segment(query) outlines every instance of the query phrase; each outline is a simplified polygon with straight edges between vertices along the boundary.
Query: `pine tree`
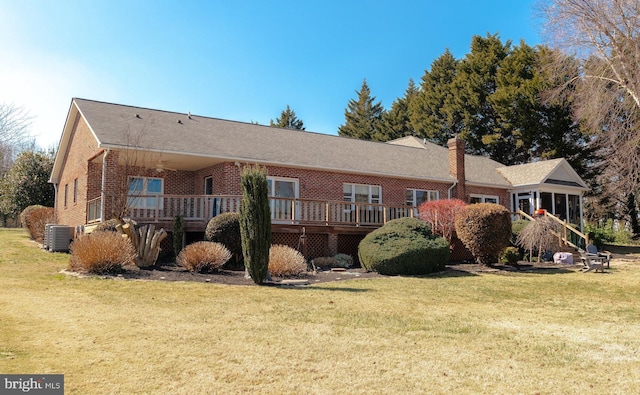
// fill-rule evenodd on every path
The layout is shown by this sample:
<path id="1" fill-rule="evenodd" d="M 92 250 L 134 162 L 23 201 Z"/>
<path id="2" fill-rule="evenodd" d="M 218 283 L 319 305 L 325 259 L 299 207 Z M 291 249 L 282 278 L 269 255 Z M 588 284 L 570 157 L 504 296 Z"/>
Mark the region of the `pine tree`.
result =
<path id="1" fill-rule="evenodd" d="M 452 84 L 457 72 L 458 62 L 453 56 L 449 49 L 432 63 L 430 71 L 426 70 L 422 78 L 421 87 L 416 99 L 410 105 L 411 123 L 417 136 L 423 137 L 437 144 L 446 145 L 447 140 L 462 130 L 461 116 L 451 104 L 453 97 L 453 88 Z"/>
<path id="2" fill-rule="evenodd" d="M 452 99 L 449 103 L 447 111 L 460 115 L 464 126 L 458 136 L 466 141 L 468 150 L 472 153 L 491 156 L 491 152 L 482 139 L 487 135 L 493 134 L 499 125 L 495 111 L 488 99 L 497 89 L 497 77 L 499 66 L 508 54 L 511 46 L 510 40 L 503 44 L 497 35 L 487 35 L 486 37 L 476 36 L 472 37 L 471 52 L 459 63 L 455 77 L 452 83 Z"/>
<path id="3" fill-rule="evenodd" d="M 374 140 L 383 141 L 387 141 L 407 136 L 413 135 L 414 131 L 411 121 L 411 112 L 412 104 L 420 91 L 415 85 L 414 81 L 410 79 L 408 87 L 405 92 L 405 96 L 394 101 L 390 109 L 383 114 L 382 126 L 380 132 L 375 136 Z"/>
<path id="4" fill-rule="evenodd" d="M 381 139 L 384 134 L 381 130 L 382 126 L 382 117 L 385 110 L 380 102 L 374 103 L 376 97 L 372 97 L 370 90 L 365 79 L 362 84 L 360 91 L 357 92 L 358 100 L 351 99 L 345 112 L 345 124 L 340 126 L 338 130 L 338 135 L 366 140 L 373 140 L 377 137 Z"/>
<path id="5" fill-rule="evenodd" d="M 287 105 L 285 110 L 282 111 L 280 117 L 275 119 L 275 123 L 273 120 L 270 120 L 270 127 L 276 127 L 285 128 L 297 130 L 305 130 L 302 120 L 298 119 L 294 111 Z"/>
<path id="6" fill-rule="evenodd" d="M 271 244 L 271 217 L 268 194 L 267 170 L 256 165 L 245 167 L 241 174 L 242 197 L 240 211 L 240 226 L 243 255 L 246 269 L 252 280 L 257 284 L 262 284 L 268 277 L 269 251 Z"/>

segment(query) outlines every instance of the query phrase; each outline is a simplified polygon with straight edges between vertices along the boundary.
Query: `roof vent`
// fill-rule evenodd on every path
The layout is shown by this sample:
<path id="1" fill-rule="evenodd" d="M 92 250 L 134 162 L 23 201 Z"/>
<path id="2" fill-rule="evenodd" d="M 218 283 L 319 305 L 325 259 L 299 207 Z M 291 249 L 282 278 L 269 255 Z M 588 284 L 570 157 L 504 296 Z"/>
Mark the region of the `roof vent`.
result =
<path id="1" fill-rule="evenodd" d="M 139 119 L 141 119 L 141 116 L 139 114 L 135 114 L 135 117 Z"/>
<path id="2" fill-rule="evenodd" d="M 189 111 L 188 114 L 188 119 L 192 119 L 191 113 Z"/>
<path id="3" fill-rule="evenodd" d="M 177 122 L 180 124 L 182 124 L 182 121 L 179 119 Z"/>

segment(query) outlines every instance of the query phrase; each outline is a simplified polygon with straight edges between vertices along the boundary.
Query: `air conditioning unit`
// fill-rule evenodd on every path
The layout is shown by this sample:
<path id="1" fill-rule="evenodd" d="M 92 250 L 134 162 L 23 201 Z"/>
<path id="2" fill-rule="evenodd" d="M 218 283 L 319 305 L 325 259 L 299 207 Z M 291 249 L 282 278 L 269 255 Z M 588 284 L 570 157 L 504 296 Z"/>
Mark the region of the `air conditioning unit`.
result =
<path id="1" fill-rule="evenodd" d="M 44 240 L 43 243 L 43 247 L 45 250 L 49 250 L 50 246 L 50 235 L 51 231 L 50 228 L 54 225 L 56 224 L 45 224 Z"/>
<path id="2" fill-rule="evenodd" d="M 70 244 L 73 239 L 74 235 L 74 228 L 72 227 L 60 225 L 52 225 L 50 229 L 49 250 L 53 252 L 68 252 L 69 250 Z"/>

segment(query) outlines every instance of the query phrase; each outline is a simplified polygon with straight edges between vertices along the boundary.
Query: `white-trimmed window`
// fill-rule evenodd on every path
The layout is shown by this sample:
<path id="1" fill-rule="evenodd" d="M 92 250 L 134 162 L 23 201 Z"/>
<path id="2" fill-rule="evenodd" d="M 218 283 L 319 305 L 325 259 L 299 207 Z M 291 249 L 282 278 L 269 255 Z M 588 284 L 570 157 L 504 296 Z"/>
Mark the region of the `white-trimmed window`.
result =
<path id="1" fill-rule="evenodd" d="M 343 186 L 343 200 L 349 202 L 356 202 L 378 204 L 382 203 L 381 192 L 381 186 L 375 185 L 353 184 L 344 183 Z"/>
<path id="2" fill-rule="evenodd" d="M 439 199 L 439 192 L 432 190 L 424 190 L 408 188 L 406 191 L 406 205 L 416 207 L 420 206 L 423 202 L 437 200 Z"/>
<path id="3" fill-rule="evenodd" d="M 297 178 L 275 177 L 267 177 L 268 185 L 268 193 L 271 198 L 270 203 L 272 219 L 279 221 L 292 221 L 299 218 L 300 214 L 298 210 L 295 211 L 295 218 L 293 218 L 294 214 L 294 199 L 299 198 L 299 181 Z M 299 208 L 298 203 L 296 208 Z"/>
<path id="4" fill-rule="evenodd" d="M 490 203 L 499 204 L 499 197 L 495 195 L 483 195 L 474 194 L 470 195 L 470 202 L 471 204 L 482 203 Z"/>
<path id="5" fill-rule="evenodd" d="M 144 177 L 129 177 L 128 205 L 132 208 L 147 209 L 162 208 L 163 204 L 163 200 L 152 195 L 163 195 L 164 183 L 162 178 Z"/>

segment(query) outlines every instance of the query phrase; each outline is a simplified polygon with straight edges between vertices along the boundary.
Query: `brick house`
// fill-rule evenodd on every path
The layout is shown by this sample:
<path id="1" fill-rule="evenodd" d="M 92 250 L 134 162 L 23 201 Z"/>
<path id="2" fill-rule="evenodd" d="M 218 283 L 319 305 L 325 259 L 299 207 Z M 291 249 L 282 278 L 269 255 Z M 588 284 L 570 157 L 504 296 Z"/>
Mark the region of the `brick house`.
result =
<path id="1" fill-rule="evenodd" d="M 445 148 L 414 137 L 406 137 L 386 143 L 365 141 L 309 132 L 275 128 L 259 125 L 74 98 L 71 103 L 50 181 L 56 186 L 55 212 L 57 223 L 72 226 L 87 226 L 113 217 L 115 212 L 126 209 L 126 215 L 142 223 L 154 223 L 170 230 L 173 218 L 179 214 L 184 217 L 187 232 L 197 235 L 202 233 L 209 219 L 222 212 L 238 211 L 240 198 L 240 173 L 243 166 L 256 163 L 267 168 L 270 191 L 274 242 L 296 246 L 303 232 L 308 240 L 308 258 L 341 252 L 354 254 L 358 243 L 365 234 L 391 219 L 417 215 L 416 207 L 425 200 L 455 198 L 470 202 L 495 202 L 513 211 L 519 208 L 531 211 L 542 206 L 566 217 L 581 219 L 580 199 L 587 186 L 564 159 L 508 167 L 485 157 L 464 154 L 464 141 L 452 139 Z"/>

